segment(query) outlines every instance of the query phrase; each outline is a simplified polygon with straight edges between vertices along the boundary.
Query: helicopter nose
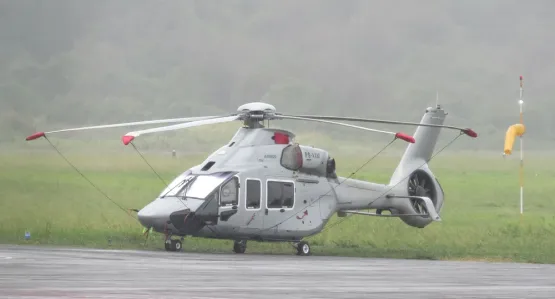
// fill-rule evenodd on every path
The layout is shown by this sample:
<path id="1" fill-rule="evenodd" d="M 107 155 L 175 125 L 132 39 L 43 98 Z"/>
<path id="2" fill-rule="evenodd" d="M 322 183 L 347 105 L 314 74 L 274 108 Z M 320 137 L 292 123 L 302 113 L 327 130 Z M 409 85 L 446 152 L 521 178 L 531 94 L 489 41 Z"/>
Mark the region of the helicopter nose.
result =
<path id="1" fill-rule="evenodd" d="M 193 211 L 201 205 L 203 201 L 193 200 L 188 200 L 187 205 L 177 198 L 169 197 L 167 198 L 159 198 L 153 201 L 137 212 L 137 216 L 140 223 L 147 228 L 153 228 L 155 231 L 162 232 L 167 228 L 167 224 L 170 224 L 170 215 L 174 214 L 185 209 Z"/>
<path id="2" fill-rule="evenodd" d="M 172 211 L 171 206 L 157 199 L 146 206 L 137 213 L 138 220 L 144 227 L 148 228 L 152 228 L 159 231 L 163 229 L 169 220 L 169 216 Z"/>
<path id="3" fill-rule="evenodd" d="M 149 228 L 160 229 L 158 228 L 163 227 L 168 218 L 168 216 L 161 213 L 154 212 L 152 208 L 145 207 L 138 212 L 137 215 L 139 221 L 144 227 Z"/>

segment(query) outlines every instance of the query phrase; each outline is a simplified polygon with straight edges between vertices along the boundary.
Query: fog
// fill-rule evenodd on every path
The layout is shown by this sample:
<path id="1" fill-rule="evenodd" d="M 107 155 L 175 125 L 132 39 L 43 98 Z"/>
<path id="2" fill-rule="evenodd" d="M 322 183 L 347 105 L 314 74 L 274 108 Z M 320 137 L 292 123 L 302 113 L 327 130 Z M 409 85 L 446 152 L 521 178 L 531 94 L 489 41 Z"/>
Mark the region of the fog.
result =
<path id="1" fill-rule="evenodd" d="M 8 1 L 0 1 L 0 140 L 7 142 L 21 139 L 38 128 L 44 130 L 75 126 L 153 119 L 233 113 L 239 105 L 253 101 L 263 101 L 275 105 L 279 112 L 384 118 L 419 122 L 426 107 L 435 105 L 438 92 L 440 104 L 450 113 L 447 123 L 475 128 L 480 134 L 479 147 L 499 149 L 507 127 L 518 121 L 519 76 L 524 75 L 525 121 L 532 147 L 544 146 L 555 139 L 553 112 L 555 108 L 554 89 L 555 33 L 555 1 L 472 0 L 458 1 L 352 1 L 348 0 L 326 1 L 230 1 L 130 1 Z M 303 130 L 304 124 L 294 123 L 291 128 Z"/>

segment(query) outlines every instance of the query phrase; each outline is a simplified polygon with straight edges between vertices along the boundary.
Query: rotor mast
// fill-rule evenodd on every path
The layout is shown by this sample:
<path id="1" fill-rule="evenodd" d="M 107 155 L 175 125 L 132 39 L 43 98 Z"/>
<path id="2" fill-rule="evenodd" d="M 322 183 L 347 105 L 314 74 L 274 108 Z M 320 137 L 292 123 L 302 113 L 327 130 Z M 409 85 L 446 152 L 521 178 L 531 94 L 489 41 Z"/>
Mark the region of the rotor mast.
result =
<path id="1" fill-rule="evenodd" d="M 258 118 L 254 118 L 252 117 L 254 115 L 250 115 L 252 116 L 243 120 L 243 122 L 244 126 L 249 128 L 250 129 L 264 128 L 265 127 L 263 121 L 264 123 L 264 117 L 262 114 L 260 119 Z"/>

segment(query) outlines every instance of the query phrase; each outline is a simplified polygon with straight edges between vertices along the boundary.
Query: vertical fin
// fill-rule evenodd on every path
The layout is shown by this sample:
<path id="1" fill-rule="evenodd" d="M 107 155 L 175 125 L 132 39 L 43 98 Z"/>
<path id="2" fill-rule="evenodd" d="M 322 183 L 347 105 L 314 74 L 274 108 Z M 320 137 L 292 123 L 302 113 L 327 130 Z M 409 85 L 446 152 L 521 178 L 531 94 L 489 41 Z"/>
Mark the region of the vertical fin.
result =
<path id="1" fill-rule="evenodd" d="M 418 126 L 415 132 L 414 136 L 416 143 L 408 145 L 398 165 L 391 178 L 390 184 L 396 184 L 414 170 L 430 160 L 436 146 L 441 129 L 440 127 L 430 127 Z M 419 123 L 426 124 L 443 125 L 447 114 L 439 105 L 435 108 L 429 107 Z"/>

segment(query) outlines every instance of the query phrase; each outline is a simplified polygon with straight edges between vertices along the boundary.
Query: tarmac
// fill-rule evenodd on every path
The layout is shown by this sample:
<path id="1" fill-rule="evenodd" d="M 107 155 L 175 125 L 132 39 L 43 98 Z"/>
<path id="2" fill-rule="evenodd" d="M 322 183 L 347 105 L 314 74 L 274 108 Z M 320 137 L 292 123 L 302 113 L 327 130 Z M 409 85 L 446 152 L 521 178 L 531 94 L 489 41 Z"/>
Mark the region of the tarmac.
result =
<path id="1" fill-rule="evenodd" d="M 205 254 L 178 252 L 77 249 L 2 245 L 0 249 L 0 298 L 208 298 L 428 298 L 555 298 L 555 265 L 414 260 L 400 260 L 312 256 L 280 255 L 232 254 Z"/>

